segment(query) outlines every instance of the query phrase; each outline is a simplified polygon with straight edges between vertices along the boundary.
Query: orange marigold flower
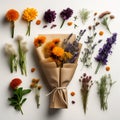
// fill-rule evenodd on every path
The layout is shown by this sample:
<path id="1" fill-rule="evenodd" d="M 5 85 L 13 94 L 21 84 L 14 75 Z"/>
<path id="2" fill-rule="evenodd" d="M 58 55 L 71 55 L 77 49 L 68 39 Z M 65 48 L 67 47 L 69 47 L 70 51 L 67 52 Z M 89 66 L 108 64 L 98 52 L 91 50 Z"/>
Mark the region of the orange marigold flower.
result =
<path id="1" fill-rule="evenodd" d="M 38 13 L 36 9 L 34 8 L 26 8 L 23 12 L 22 18 L 27 21 L 29 22 L 35 19 L 38 15 Z"/>
<path id="2" fill-rule="evenodd" d="M 57 56 L 58 57 L 62 57 L 64 54 L 64 49 L 60 47 L 56 47 L 58 46 L 54 47 L 52 51 L 53 55 Z"/>
<path id="3" fill-rule="evenodd" d="M 52 40 L 53 43 L 58 44 L 60 41 L 60 39 L 58 38 L 56 38 Z"/>
<path id="4" fill-rule="evenodd" d="M 13 89 L 16 89 L 22 82 L 22 80 L 18 78 L 14 78 L 10 83 L 10 87 Z"/>
<path id="5" fill-rule="evenodd" d="M 8 21 L 16 21 L 19 17 L 19 12 L 14 9 L 11 9 L 7 11 L 6 16 L 6 17 Z"/>
<path id="6" fill-rule="evenodd" d="M 45 36 L 38 36 L 38 37 L 34 39 L 34 44 L 37 48 L 38 47 L 40 46 L 45 42 L 46 38 Z"/>

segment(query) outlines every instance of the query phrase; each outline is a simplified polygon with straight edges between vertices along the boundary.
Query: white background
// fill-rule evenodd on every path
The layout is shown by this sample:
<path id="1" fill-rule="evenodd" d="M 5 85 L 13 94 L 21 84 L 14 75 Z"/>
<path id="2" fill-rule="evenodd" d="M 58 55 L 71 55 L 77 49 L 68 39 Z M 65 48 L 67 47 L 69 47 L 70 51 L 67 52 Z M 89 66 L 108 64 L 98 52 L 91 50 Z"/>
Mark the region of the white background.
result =
<path id="1" fill-rule="evenodd" d="M 119 115 L 120 108 L 120 82 L 119 78 L 120 64 L 120 35 L 119 37 L 120 29 L 119 25 L 120 23 L 120 15 L 119 0 L 0 0 L 0 120 L 58 120 L 74 120 L 72 119 L 79 120 L 120 120 L 120 113 Z M 111 68 L 110 72 L 113 80 L 117 82 L 113 87 L 110 95 L 108 99 L 108 104 L 109 106 L 107 111 L 101 111 L 100 109 L 99 100 L 97 95 L 96 84 L 94 84 L 90 92 L 88 100 L 88 107 L 86 115 L 84 115 L 80 94 L 80 86 L 78 80 L 81 75 L 85 72 L 92 76 L 94 81 L 99 80 L 102 75 L 109 74 L 105 71 L 105 67 L 100 68 L 100 72 L 96 75 L 94 75 L 95 68 L 97 64 L 93 58 L 93 64 L 92 68 L 88 69 L 81 69 L 81 65 L 80 61 L 73 78 L 68 88 L 68 99 L 69 97 L 68 109 L 56 110 L 52 110 L 48 108 L 49 101 L 49 97 L 45 97 L 48 91 L 44 83 L 40 73 L 37 61 L 37 58 L 35 58 L 34 53 L 33 41 L 35 37 L 39 34 L 44 33 L 70 33 L 72 32 L 78 34 L 79 30 L 87 27 L 91 23 L 90 19 L 84 27 L 79 18 L 78 22 L 79 28 L 75 29 L 73 27 L 69 27 L 65 24 L 63 28 L 59 29 L 60 23 L 61 25 L 61 20 L 59 14 L 61 10 L 68 7 L 72 8 L 74 11 L 74 16 L 79 14 L 79 9 L 86 8 L 91 11 L 92 15 L 96 12 L 100 13 L 107 10 L 111 11 L 115 15 L 116 19 L 111 22 L 110 27 L 112 32 L 117 32 L 118 34 L 117 41 L 113 48 L 113 54 L 109 58 L 108 64 Z M 20 14 L 20 17 L 18 21 L 16 21 L 15 28 L 15 36 L 20 35 L 24 36 L 24 39 L 28 42 L 28 46 L 29 50 L 27 56 L 27 66 L 28 76 L 26 77 L 21 75 L 19 69 L 17 73 L 10 74 L 7 57 L 4 53 L 4 47 L 5 43 L 12 43 L 17 50 L 17 45 L 15 39 L 11 39 L 10 34 L 10 24 L 5 21 L 5 15 L 8 9 L 13 8 L 18 10 Z M 26 96 L 27 100 L 22 108 L 25 115 L 21 115 L 21 113 L 15 111 L 13 107 L 9 106 L 8 97 L 10 97 L 10 92 L 8 88 L 10 81 L 15 77 L 20 77 L 23 81 L 22 86 L 25 88 L 29 88 L 30 83 L 32 78 L 41 78 L 41 84 L 43 85 L 43 89 L 41 91 L 41 96 L 40 101 L 41 105 L 39 109 L 37 109 L 34 99 L 34 93 L 32 92 Z M 26 29 L 27 27 L 26 23 L 21 20 L 21 17 L 23 10 L 28 7 L 33 7 L 37 9 L 39 13 L 37 19 L 42 19 L 43 13 L 44 15 L 45 10 L 50 9 L 57 11 L 57 17 L 55 23 L 57 27 L 51 30 L 49 24 L 47 28 L 43 29 L 44 21 L 41 25 L 37 26 L 34 21 L 32 22 L 31 35 L 30 37 L 25 36 Z M 98 30 L 104 30 L 105 34 L 103 37 L 104 40 L 111 35 L 102 27 Z M 33 73 L 29 72 L 33 66 L 38 69 Z M 69 96 L 71 91 L 75 91 L 76 95 L 73 97 Z M 99 45 L 96 50 L 93 56 L 95 56 L 98 50 L 101 45 Z M 73 99 L 76 103 L 74 105 L 70 103 Z M 69 20 L 73 21 L 73 17 Z M 84 40 L 80 41 L 83 42 Z"/>

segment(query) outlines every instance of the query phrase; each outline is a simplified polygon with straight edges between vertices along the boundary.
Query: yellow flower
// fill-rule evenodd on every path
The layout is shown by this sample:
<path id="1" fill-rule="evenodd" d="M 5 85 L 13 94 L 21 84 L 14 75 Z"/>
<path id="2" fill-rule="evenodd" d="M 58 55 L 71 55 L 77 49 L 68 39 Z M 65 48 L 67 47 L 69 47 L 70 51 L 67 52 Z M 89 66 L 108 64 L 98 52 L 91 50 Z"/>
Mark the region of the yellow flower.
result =
<path id="1" fill-rule="evenodd" d="M 36 9 L 34 8 L 26 8 L 23 12 L 22 18 L 28 22 L 28 28 L 26 34 L 27 35 L 31 36 L 30 35 L 30 31 L 31 27 L 30 29 L 31 25 L 31 23 L 35 18 L 36 20 L 36 18 L 38 15 L 38 13 Z"/>
<path id="2" fill-rule="evenodd" d="M 38 13 L 36 9 L 34 8 L 27 8 L 23 11 L 23 15 L 22 18 L 27 21 L 29 22 L 35 19 L 36 19 L 36 18 L 38 15 Z"/>
<path id="3" fill-rule="evenodd" d="M 58 46 L 54 47 L 52 51 L 53 55 L 57 56 L 58 57 L 62 57 L 64 54 L 64 49 L 60 47 L 56 47 Z"/>

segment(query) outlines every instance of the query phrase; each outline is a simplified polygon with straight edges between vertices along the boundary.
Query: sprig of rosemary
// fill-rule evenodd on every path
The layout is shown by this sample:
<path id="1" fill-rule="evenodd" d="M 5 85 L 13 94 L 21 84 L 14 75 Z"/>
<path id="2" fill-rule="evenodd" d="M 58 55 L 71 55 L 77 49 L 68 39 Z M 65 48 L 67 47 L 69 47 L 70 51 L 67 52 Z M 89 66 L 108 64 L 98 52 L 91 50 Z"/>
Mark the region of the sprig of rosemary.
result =
<path id="1" fill-rule="evenodd" d="M 10 105 L 14 107 L 16 109 L 14 110 L 21 111 L 21 114 L 23 114 L 22 108 L 21 108 L 23 104 L 27 99 L 28 98 L 23 98 L 23 96 L 31 92 L 31 90 L 29 89 L 23 89 L 22 87 L 15 89 L 13 91 L 13 96 L 10 98 L 7 99 L 10 101 Z"/>
<path id="2" fill-rule="evenodd" d="M 97 80 L 96 84 L 97 82 L 98 92 L 98 93 L 100 100 L 101 109 L 103 110 L 107 110 L 108 108 L 108 102 L 107 102 L 109 94 L 110 94 L 111 88 L 112 86 L 115 82 L 112 81 L 111 76 L 110 74 L 108 75 L 101 76 L 103 77 L 101 78 L 99 83 Z"/>

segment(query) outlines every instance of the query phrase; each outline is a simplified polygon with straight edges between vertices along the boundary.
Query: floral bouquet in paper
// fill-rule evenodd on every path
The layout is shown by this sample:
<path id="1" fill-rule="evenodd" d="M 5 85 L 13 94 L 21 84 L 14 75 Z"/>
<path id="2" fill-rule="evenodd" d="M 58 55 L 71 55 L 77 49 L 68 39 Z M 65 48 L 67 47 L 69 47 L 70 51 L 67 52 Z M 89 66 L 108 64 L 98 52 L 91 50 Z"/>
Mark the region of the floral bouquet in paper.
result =
<path id="1" fill-rule="evenodd" d="M 69 34 L 43 34 L 45 35 L 40 35 L 34 39 L 34 45 L 36 46 L 36 50 L 39 58 L 41 68 L 45 76 L 45 79 L 48 84 L 49 88 L 50 91 L 48 95 L 50 96 L 50 108 L 66 108 L 68 107 L 67 88 L 67 87 L 71 80 L 75 71 L 77 64 L 77 60 L 80 52 L 81 46 L 81 45 L 79 42 L 79 36 L 77 40 L 76 37 L 74 34 L 67 35 Z"/>

